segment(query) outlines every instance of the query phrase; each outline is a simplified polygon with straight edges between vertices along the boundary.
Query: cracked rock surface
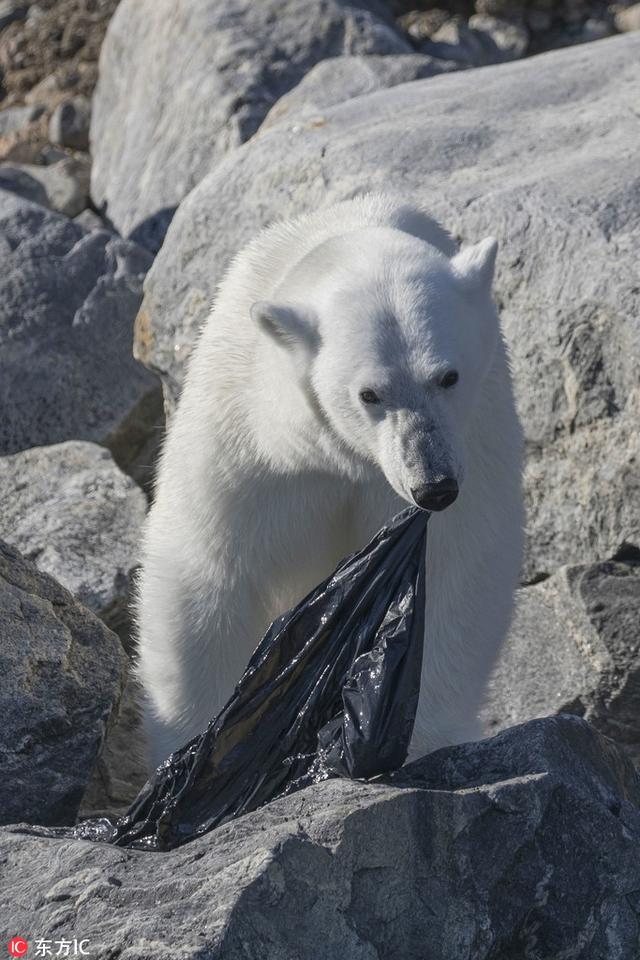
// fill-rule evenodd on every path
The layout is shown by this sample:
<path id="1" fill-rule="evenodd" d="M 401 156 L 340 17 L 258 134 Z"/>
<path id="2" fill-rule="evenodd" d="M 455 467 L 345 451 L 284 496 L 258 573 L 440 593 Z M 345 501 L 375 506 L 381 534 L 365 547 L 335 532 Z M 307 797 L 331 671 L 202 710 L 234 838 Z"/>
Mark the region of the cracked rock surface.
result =
<path id="1" fill-rule="evenodd" d="M 2 355 L 2 377 L 0 381 L 0 455 L 71 439 L 96 441 L 109 447 L 120 466 L 144 477 L 159 406 L 157 379 L 131 356 L 132 324 L 142 295 L 142 281 L 151 259 L 146 251 L 105 231 L 88 231 L 79 224 L 13 194 L 0 190 L 0 251 L 3 267 L 0 277 L 0 351 Z"/>
<path id="2" fill-rule="evenodd" d="M 438 60 L 422 54 L 400 54 L 396 55 L 345 55 L 318 62 L 290 92 L 283 95 L 270 110 L 260 128 L 259 133 L 282 122 L 314 120 L 318 125 L 323 123 L 322 111 L 338 103 L 379 90 L 458 69 L 458 65 L 454 62 Z"/>
<path id="3" fill-rule="evenodd" d="M 21 557 L 17 550 L 0 541 L 0 713 L 2 720 L 0 727 L 0 819 L 5 824 L 23 820 L 45 824 L 73 823 L 106 732 L 119 703 L 126 676 L 126 656 L 118 637 L 52 578 Z M 1 869 L 0 875 L 10 879 L 10 872 Z M 3 923 L 7 912 L 0 909 Z"/>
<path id="4" fill-rule="evenodd" d="M 270 804 L 168 854 L 129 851 L 84 841 L 40 837 L 17 826 L 0 830 L 0 861 L 11 882 L 0 887 L 0 914 L 9 928 L 26 936 L 89 937 L 95 956 L 174 960 L 312 957 L 316 960 L 462 960 L 504 960 L 528 956 L 569 960 L 636 960 L 640 933 L 640 781 L 626 756 L 579 718 L 565 717 L 529 722 L 481 743 L 442 750 L 403 769 L 388 782 L 327 781 Z"/>
<path id="5" fill-rule="evenodd" d="M 627 544 L 616 558 L 594 564 L 564 567 L 544 582 L 519 590 L 514 622 L 499 661 L 483 713 L 488 733 L 531 718 L 564 711 L 584 716 L 601 731 L 625 747 L 636 764 L 640 764 L 640 550 Z"/>
<path id="6" fill-rule="evenodd" d="M 93 102 L 91 141 L 93 158 L 92 196 L 123 235 L 128 235 L 154 250 L 158 248 L 177 205 L 223 155 L 251 137 L 278 98 L 292 88 L 317 61 L 342 54 L 412 53 L 411 45 L 400 33 L 383 3 L 376 0 L 260 0 L 259 4 L 238 0 L 191 0 L 187 5 L 170 0 L 122 0 L 109 26 L 100 59 L 100 75 Z"/>
<path id="7" fill-rule="evenodd" d="M 139 535 L 146 511 L 146 498 L 136 483 L 119 470 L 108 450 L 95 444 L 76 440 L 56 445 L 36 448 L 0 458 L 0 536 L 15 546 L 41 569 L 54 577 L 86 606 L 116 630 L 127 618 L 127 603 L 131 571 L 135 564 Z"/>

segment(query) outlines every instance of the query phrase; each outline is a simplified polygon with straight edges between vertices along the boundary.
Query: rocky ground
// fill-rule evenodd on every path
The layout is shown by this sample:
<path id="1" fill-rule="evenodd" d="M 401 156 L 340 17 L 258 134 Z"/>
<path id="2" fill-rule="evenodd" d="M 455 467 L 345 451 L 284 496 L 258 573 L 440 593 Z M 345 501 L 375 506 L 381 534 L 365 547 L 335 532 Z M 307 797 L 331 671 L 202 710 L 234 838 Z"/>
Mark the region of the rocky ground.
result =
<path id="1" fill-rule="evenodd" d="M 421 202 L 463 242 L 493 233 L 501 242 L 495 293 L 512 355 L 518 405 L 526 436 L 527 554 L 514 622 L 483 713 L 490 740 L 440 752 L 377 784 L 326 783 L 270 805 L 170 855 L 160 856 L 41 836 L 15 824 L 0 830 L 0 935 L 91 937 L 95 957 L 389 957 L 635 960 L 640 953 L 640 785 L 632 763 L 640 761 L 640 527 L 637 249 L 640 242 L 637 110 L 640 58 L 639 7 L 553 0 L 462 0 L 440 5 L 370 0 L 192 0 L 188 5 L 166 0 L 0 0 L 0 540 L 0 664 L 3 671 L 0 823 L 67 824 L 83 813 L 122 811 L 144 779 L 137 693 L 128 668 L 136 650 L 128 606 L 159 439 L 179 395 L 186 359 L 217 282 L 234 252 L 268 221 L 374 189 L 400 190 Z"/>
<path id="2" fill-rule="evenodd" d="M 625 755 L 581 719 L 553 718 L 514 728 L 491 740 L 436 753 L 407 767 L 386 783 L 330 781 L 277 801 L 168 854 L 152 854 L 34 835 L 28 827 L 0 829 L 0 858 L 12 883 L 0 889 L 0 914 L 13 920 L 11 931 L 37 931 L 54 938 L 71 935 L 90 937 L 92 956 L 176 960 L 245 960 L 251 958 L 394 960 L 460 960 L 466 958 L 570 960 L 635 960 L 638 954 L 640 782 Z"/>
<path id="3" fill-rule="evenodd" d="M 0 13 L 0 158 L 23 162 L 46 162 L 51 153 L 50 144 L 65 148 L 86 150 L 88 146 L 88 120 L 91 96 L 97 80 L 97 62 L 105 31 L 119 0 L 3 0 Z M 70 137 L 61 106 L 73 100 L 83 115 L 74 135 Z M 29 106 L 30 112 L 17 113 L 10 108 Z"/>
<path id="4" fill-rule="evenodd" d="M 139 225 L 137 239 L 156 252 L 179 199 L 199 180 L 202 171 L 230 146 L 243 142 L 256 131 L 269 107 L 302 78 L 313 64 L 337 53 L 416 53 L 414 58 L 386 73 L 386 64 L 362 66 L 359 84 L 350 76 L 351 95 L 375 88 L 381 80 L 385 86 L 439 73 L 514 60 L 550 49 L 582 43 L 640 29 L 640 3 L 590 0 L 375 0 L 376 23 L 367 29 L 361 3 L 354 2 L 346 19 L 314 12 L 314 3 L 291 31 L 294 4 L 286 4 L 273 20 L 269 8 L 245 10 L 246 19 L 256 26 L 244 34 L 260 40 L 253 50 L 243 49 L 246 64 L 253 63 L 239 84 L 237 74 L 228 92 L 220 89 L 214 72 L 206 80 L 212 111 L 220 111 L 221 119 L 207 118 L 195 156 L 191 150 L 183 177 L 168 189 L 167 204 Z M 92 94 L 98 78 L 98 58 L 105 32 L 119 0 L 2 0 L 0 7 L 0 165 L 0 183 L 71 217 L 86 211 L 85 223 L 95 222 L 96 202 L 104 215 L 117 201 L 95 181 L 93 191 L 88 190 L 89 168 L 87 154 Z M 163 52 L 157 46 L 155 63 L 140 54 L 135 90 L 115 82 L 114 89 L 150 108 L 140 137 L 141 165 L 149 132 L 154 126 L 156 91 L 177 85 L 182 56 L 187 63 L 199 48 L 181 40 L 179 5 L 148 4 L 149 11 L 164 9 L 163 43 L 179 72 L 163 71 Z M 163 136 L 164 147 L 181 164 L 189 137 L 181 134 L 176 113 L 170 137 Z M 235 57 L 233 30 L 224 26 L 212 52 L 224 69 L 225 59 Z M 339 93 L 343 79 L 324 69 L 314 81 L 326 105 L 329 87 Z M 136 16 L 127 18 L 127 29 L 140 30 L 140 51 L 144 51 L 147 8 L 142 0 Z M 121 146 L 119 130 L 102 131 L 97 120 L 96 137 L 113 139 L 111 151 L 116 156 Z M 186 36 L 191 37 L 201 14 L 197 2 L 189 11 L 191 23 Z M 154 188 L 162 181 L 160 155 L 153 176 Z M 137 216 L 128 199 L 121 206 L 129 218 Z M 205 9 L 201 25 L 207 33 L 207 13 Z M 335 47 L 336 33 L 347 28 Z M 196 111 L 186 111 L 190 121 L 196 119 Z M 257 91 L 251 77 L 266 89 Z"/>
<path id="5" fill-rule="evenodd" d="M 638 28 L 640 21 L 640 5 L 631 3 L 612 4 L 604 0 L 589 3 L 582 0 L 457 0 L 450 3 L 433 0 L 390 0 L 390 6 L 397 18 L 398 25 L 407 33 L 418 50 L 432 54 L 439 47 L 454 45 L 458 48 L 456 59 L 465 66 L 474 66 L 518 58 L 565 46 L 592 41 Z"/>

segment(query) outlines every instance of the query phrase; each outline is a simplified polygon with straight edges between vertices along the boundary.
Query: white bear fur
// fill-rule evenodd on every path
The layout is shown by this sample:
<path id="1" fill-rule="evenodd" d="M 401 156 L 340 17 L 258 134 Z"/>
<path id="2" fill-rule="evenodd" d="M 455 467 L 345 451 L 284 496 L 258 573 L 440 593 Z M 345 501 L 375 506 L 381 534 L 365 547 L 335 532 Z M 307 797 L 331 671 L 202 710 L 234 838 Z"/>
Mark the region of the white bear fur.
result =
<path id="1" fill-rule="evenodd" d="M 184 389 L 161 455 L 154 502 L 146 524 L 138 598 L 139 651 L 138 674 L 144 688 L 151 761 L 155 765 L 201 730 L 224 705 L 269 623 L 329 574 L 342 557 L 364 545 L 374 532 L 412 499 L 410 489 L 451 472 L 461 485 L 456 502 L 430 518 L 427 553 L 427 612 L 421 692 L 409 759 L 446 745 L 478 738 L 482 733 L 478 718 L 486 683 L 510 624 L 523 547 L 522 436 L 515 409 L 507 355 L 490 292 L 496 243 L 488 240 L 460 252 L 442 228 L 413 205 L 371 194 L 267 228 L 238 255 L 227 272 L 189 363 Z M 381 405 L 363 404 L 358 392 L 371 387 L 384 395 Z M 455 367 L 460 382 L 446 389 L 439 384 L 442 374 Z"/>

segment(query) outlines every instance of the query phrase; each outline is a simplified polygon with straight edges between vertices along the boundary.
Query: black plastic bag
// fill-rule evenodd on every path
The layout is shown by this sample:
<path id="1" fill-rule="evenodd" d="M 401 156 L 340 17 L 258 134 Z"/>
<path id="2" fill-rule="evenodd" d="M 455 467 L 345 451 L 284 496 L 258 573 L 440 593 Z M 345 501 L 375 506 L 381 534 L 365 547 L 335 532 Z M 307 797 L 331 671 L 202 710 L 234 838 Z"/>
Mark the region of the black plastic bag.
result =
<path id="1" fill-rule="evenodd" d="M 136 848 L 169 850 L 283 794 L 331 776 L 369 778 L 398 768 L 405 761 L 414 723 L 419 692 L 424 632 L 426 534 L 429 513 L 411 508 L 402 512 L 362 550 L 343 561 L 333 574 L 290 611 L 275 620 L 254 653 L 232 697 L 208 728 L 161 764 L 123 817 L 112 825 L 108 820 L 86 821 L 73 828 L 73 835 Z"/>

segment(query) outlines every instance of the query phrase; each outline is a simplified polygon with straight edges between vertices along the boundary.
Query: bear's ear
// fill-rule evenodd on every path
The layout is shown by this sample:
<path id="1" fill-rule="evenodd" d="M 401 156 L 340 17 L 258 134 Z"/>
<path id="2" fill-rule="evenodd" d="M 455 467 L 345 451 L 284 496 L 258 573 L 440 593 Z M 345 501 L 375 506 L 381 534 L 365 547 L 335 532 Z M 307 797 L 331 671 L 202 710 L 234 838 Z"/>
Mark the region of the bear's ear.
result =
<path id="1" fill-rule="evenodd" d="M 493 279 L 498 243 L 494 237 L 487 237 L 481 241 L 462 250 L 452 258 L 451 263 L 454 271 L 468 288 L 474 290 L 483 289 L 490 290 Z"/>
<path id="2" fill-rule="evenodd" d="M 253 304 L 250 310 L 251 317 L 260 329 L 274 340 L 279 346 L 291 350 L 303 350 L 310 353 L 315 348 L 317 340 L 317 334 L 313 326 L 303 315 L 302 311 L 291 306 L 262 301 L 258 301 Z"/>

